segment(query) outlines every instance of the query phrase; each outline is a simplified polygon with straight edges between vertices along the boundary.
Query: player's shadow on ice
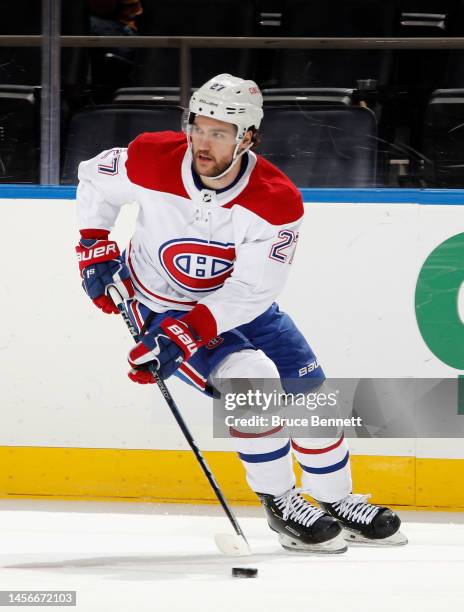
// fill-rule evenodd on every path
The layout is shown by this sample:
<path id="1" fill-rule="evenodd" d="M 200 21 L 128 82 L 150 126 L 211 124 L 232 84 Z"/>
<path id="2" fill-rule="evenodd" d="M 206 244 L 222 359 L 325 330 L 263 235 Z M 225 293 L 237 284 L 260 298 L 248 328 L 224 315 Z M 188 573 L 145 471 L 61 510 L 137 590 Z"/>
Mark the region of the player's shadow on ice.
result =
<path id="1" fill-rule="evenodd" d="M 55 570 L 61 573 L 82 574 L 103 574 L 106 578 L 122 580 L 145 580 L 168 579 L 179 580 L 179 577 L 194 577 L 211 579 L 213 577 L 220 579 L 231 575 L 231 568 L 239 566 L 254 567 L 258 563 L 286 558 L 286 561 L 298 557 L 278 550 L 252 554 L 251 556 L 239 557 L 223 556 L 219 554 L 191 555 L 168 555 L 110 556 L 69 559 L 58 561 L 33 562 L 4 565 L 1 569 L 48 570 Z"/>

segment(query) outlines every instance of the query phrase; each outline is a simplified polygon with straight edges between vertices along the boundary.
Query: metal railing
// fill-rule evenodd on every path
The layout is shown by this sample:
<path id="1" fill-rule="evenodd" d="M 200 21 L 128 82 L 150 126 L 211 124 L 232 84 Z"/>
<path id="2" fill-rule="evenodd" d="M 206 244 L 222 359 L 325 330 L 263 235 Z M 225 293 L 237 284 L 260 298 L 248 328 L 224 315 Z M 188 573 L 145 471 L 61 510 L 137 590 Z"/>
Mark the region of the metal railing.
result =
<path id="1" fill-rule="evenodd" d="M 180 66 L 180 99 L 182 107 L 187 105 L 191 87 L 191 48 L 301 49 L 365 49 L 389 50 L 410 49 L 464 49 L 464 38 L 377 38 L 327 38 L 233 37 L 185 37 L 141 36 L 137 37 L 115 36 L 60 36 L 60 0 L 42 0 L 42 35 L 15 36 L 0 36 L 0 47 L 41 47 L 42 59 L 40 184 L 59 185 L 60 169 L 60 62 L 61 48 L 91 47 L 176 48 L 180 50 L 179 58 Z"/>

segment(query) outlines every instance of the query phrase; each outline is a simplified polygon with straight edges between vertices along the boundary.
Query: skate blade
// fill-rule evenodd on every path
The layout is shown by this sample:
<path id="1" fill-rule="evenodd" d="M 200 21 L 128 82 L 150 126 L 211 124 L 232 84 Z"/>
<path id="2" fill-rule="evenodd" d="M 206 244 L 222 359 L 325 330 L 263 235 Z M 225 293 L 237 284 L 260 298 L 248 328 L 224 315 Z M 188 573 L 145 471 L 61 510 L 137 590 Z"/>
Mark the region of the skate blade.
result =
<path id="1" fill-rule="evenodd" d="M 280 543 L 283 548 L 292 552 L 315 554 L 338 554 L 345 553 L 348 549 L 348 548 L 341 534 L 338 535 L 334 538 L 325 542 L 312 544 L 305 544 L 284 534 L 279 534 L 278 537 Z"/>
<path id="2" fill-rule="evenodd" d="M 342 529 L 342 534 L 346 542 L 351 544 L 377 547 L 388 546 L 397 546 L 406 545 L 408 541 L 407 537 L 399 531 L 389 537 L 381 539 L 370 539 L 350 530 Z"/>

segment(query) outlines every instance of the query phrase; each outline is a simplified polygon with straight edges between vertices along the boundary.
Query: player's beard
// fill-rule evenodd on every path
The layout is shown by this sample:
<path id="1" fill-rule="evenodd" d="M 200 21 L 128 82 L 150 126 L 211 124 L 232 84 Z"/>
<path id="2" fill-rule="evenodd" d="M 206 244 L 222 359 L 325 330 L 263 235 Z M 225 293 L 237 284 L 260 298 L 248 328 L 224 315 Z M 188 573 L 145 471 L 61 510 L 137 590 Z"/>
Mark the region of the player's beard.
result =
<path id="1" fill-rule="evenodd" d="M 193 161 L 193 165 L 195 172 L 201 176 L 212 178 L 218 176 L 224 172 L 231 164 L 233 160 L 225 161 L 221 162 L 216 160 L 211 154 L 204 151 L 199 151 L 194 154 Z M 205 170 L 200 169 L 197 163 L 197 159 L 200 154 L 206 155 L 213 163 L 213 164 L 208 170 L 204 169 Z"/>

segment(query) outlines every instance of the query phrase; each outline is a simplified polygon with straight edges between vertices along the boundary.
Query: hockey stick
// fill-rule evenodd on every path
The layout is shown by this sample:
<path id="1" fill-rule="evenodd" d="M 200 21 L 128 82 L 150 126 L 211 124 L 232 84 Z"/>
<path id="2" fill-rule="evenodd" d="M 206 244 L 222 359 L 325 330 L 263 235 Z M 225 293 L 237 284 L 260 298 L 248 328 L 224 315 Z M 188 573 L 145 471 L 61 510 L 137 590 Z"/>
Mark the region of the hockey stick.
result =
<path id="1" fill-rule="evenodd" d="M 236 536 L 230 534 L 222 533 L 215 534 L 215 542 L 221 552 L 232 555 L 245 555 L 250 554 L 249 546 L 245 536 L 236 518 L 228 504 L 223 494 L 221 489 L 208 466 L 200 450 L 190 432 L 174 400 L 164 382 L 159 375 L 156 368 L 153 364 L 147 366 L 153 376 L 164 398 L 203 471 L 234 529 Z M 132 324 L 127 312 L 124 301 L 116 287 L 111 284 L 107 289 L 108 294 L 118 309 L 129 331 L 136 342 L 139 342 L 139 336 L 137 331 Z"/>

